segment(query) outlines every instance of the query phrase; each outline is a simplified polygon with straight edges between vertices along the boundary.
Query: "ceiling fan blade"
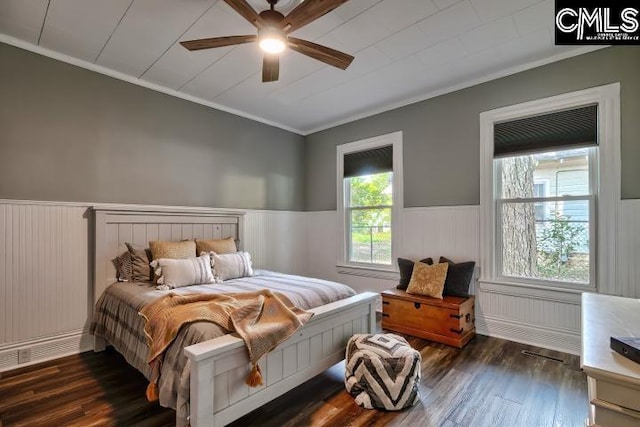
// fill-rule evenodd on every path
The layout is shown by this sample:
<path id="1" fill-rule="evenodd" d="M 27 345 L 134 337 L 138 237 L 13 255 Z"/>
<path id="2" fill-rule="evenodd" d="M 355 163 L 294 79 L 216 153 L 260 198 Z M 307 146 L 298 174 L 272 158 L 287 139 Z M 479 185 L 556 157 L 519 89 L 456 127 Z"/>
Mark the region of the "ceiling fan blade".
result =
<path id="1" fill-rule="evenodd" d="M 276 54 L 265 54 L 263 59 L 262 78 L 262 82 L 271 82 L 279 80 L 279 56 Z"/>
<path id="2" fill-rule="evenodd" d="M 293 37 L 288 37 L 289 47 L 293 50 L 310 57 L 338 68 L 345 70 L 350 65 L 354 58 L 354 57 L 345 53 L 332 49 L 328 47 Z"/>
<path id="3" fill-rule="evenodd" d="M 345 3 L 349 0 L 308 0 L 301 3 L 288 14 L 282 22 L 282 27 L 286 33 L 290 33 L 317 19 L 333 10 L 344 3 Z"/>
<path id="4" fill-rule="evenodd" d="M 246 0 L 223 0 L 238 13 L 253 25 L 259 29 L 263 27 L 264 23 L 262 19 L 259 15 L 251 6 Z"/>
<path id="5" fill-rule="evenodd" d="M 200 39 L 180 42 L 180 44 L 190 51 L 228 46 L 248 43 L 257 41 L 257 35 L 244 35 L 242 36 L 233 36 L 210 38 Z"/>

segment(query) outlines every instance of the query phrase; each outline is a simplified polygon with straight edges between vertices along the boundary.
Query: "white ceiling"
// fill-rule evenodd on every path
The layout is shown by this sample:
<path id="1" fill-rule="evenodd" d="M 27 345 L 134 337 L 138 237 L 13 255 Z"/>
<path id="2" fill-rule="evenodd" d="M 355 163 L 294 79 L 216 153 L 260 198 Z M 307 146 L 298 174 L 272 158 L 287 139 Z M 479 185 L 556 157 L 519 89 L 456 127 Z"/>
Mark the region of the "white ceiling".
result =
<path id="1" fill-rule="evenodd" d="M 262 58 L 256 43 L 189 53 L 177 42 L 182 40 L 255 33 L 255 28 L 220 0 L 0 0 L 0 40 L 195 101 L 253 118 L 304 134 L 438 94 L 476 82 L 584 52 L 577 48 L 553 46 L 554 0 L 353 0 L 292 34 L 354 55 L 356 59 L 345 72 L 291 51 L 286 51 L 281 60 L 279 82 L 261 83 Z M 302 0 L 281 0 L 279 7 L 285 14 Z M 267 1 L 249 0 L 257 10 L 267 9 Z"/>

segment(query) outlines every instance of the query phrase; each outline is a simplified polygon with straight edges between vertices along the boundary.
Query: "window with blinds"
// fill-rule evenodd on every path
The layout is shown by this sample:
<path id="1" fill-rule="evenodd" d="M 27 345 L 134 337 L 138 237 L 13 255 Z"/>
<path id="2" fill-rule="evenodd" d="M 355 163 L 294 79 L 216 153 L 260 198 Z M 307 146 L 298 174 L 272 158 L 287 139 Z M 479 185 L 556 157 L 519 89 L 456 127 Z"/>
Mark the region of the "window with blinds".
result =
<path id="1" fill-rule="evenodd" d="M 566 283 L 572 285 L 591 285 L 594 279 L 595 229 L 595 201 L 597 188 L 598 110 L 596 104 L 583 107 L 494 124 L 494 159 L 496 194 L 495 206 L 496 232 L 495 258 L 498 275 L 518 280 Z"/>
<path id="2" fill-rule="evenodd" d="M 347 233 L 347 262 L 387 265 L 392 265 L 392 220 L 393 198 L 393 147 L 390 145 L 367 150 L 348 153 L 344 157 L 344 173 L 345 217 Z"/>
<path id="3" fill-rule="evenodd" d="M 401 218 L 402 198 L 402 131 L 387 134 L 336 146 L 337 162 L 337 212 L 340 219 L 338 226 L 339 242 L 337 268 L 341 271 L 350 274 L 381 278 L 394 278 L 397 270 L 395 261 L 397 250 Z"/>

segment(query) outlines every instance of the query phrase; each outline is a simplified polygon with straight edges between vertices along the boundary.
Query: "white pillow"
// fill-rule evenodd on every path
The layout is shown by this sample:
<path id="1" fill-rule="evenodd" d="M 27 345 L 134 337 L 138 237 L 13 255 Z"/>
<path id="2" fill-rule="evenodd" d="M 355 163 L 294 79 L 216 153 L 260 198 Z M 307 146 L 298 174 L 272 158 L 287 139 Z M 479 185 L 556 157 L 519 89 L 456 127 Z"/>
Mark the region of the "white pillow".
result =
<path id="1" fill-rule="evenodd" d="M 237 278 L 253 276 L 251 257 L 248 252 L 240 252 L 221 254 L 217 254 L 214 252 L 210 252 L 211 258 L 211 264 L 213 268 L 213 273 L 216 279 L 216 282 Z"/>
<path id="2" fill-rule="evenodd" d="M 211 259 L 209 254 L 204 254 L 199 257 L 188 258 L 184 259 L 161 259 L 155 260 L 150 264 L 155 270 L 156 275 L 159 276 L 156 289 L 163 290 L 192 285 L 214 283 L 215 279 L 211 267 Z"/>

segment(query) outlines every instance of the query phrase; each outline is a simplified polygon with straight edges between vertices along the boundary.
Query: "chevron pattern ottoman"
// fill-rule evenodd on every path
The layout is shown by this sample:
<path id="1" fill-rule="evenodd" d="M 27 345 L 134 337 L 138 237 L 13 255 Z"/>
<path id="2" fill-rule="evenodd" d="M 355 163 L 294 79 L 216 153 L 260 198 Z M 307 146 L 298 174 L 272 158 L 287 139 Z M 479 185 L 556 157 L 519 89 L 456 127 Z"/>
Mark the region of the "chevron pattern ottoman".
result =
<path id="1" fill-rule="evenodd" d="M 388 334 L 357 334 L 351 337 L 347 345 L 346 356 L 346 369 L 345 380 L 346 390 L 354 397 L 357 404 L 368 409 L 400 410 L 414 405 L 419 400 L 418 385 L 421 369 L 421 356 L 419 352 L 411 347 L 402 336 Z"/>

